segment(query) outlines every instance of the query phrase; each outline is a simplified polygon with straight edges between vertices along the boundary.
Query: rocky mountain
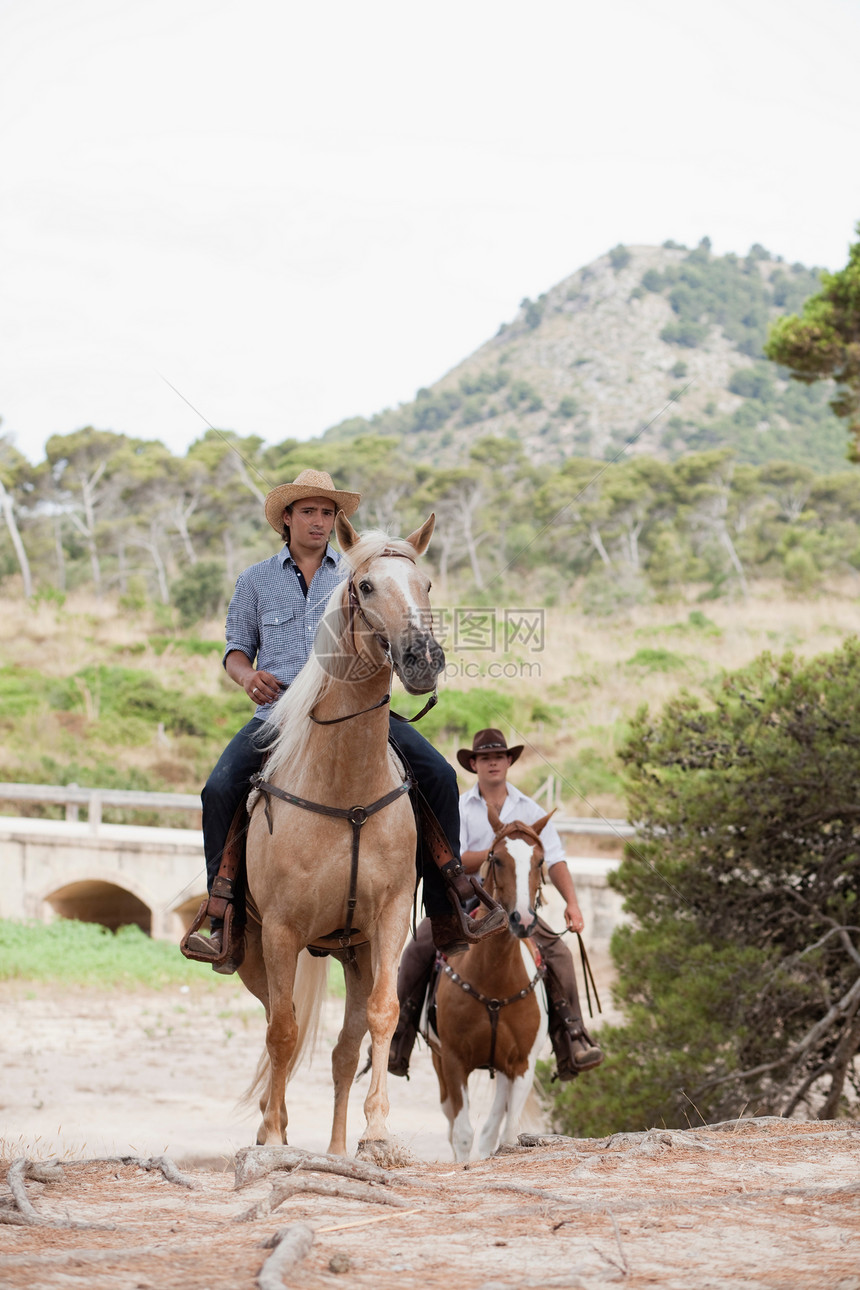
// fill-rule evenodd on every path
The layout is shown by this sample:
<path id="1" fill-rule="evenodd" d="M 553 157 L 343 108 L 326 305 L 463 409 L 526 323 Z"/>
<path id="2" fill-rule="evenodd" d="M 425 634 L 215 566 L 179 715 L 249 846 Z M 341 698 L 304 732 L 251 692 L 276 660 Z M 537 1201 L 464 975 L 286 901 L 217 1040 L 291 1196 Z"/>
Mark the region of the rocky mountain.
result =
<path id="1" fill-rule="evenodd" d="M 768 322 L 781 313 L 796 312 L 819 285 L 818 271 L 799 264 L 789 266 L 758 245 L 746 257 L 713 255 L 707 238 L 693 250 L 678 245 L 617 247 L 571 275 L 534 301 L 524 300 L 514 320 L 435 384 L 419 391 L 414 401 L 369 419 L 353 418 L 329 430 L 325 438 L 340 439 L 368 433 L 391 434 L 406 439 L 411 457 L 440 464 L 463 463 L 474 440 L 486 435 L 517 439 L 533 462 L 555 464 L 572 456 L 612 458 L 625 451 L 674 458 L 688 451 L 730 445 L 739 459 L 759 464 L 774 458 L 801 462 L 818 470 L 839 470 L 845 463 L 846 431 L 829 410 L 827 387 L 799 385 L 762 356 Z"/>

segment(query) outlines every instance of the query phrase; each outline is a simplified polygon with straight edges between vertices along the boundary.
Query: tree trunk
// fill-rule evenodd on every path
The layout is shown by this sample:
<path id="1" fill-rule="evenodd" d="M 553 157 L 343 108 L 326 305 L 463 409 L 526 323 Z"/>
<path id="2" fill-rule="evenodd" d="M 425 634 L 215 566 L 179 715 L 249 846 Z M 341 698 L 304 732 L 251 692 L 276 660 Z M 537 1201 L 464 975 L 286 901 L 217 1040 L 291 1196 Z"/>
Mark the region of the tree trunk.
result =
<path id="1" fill-rule="evenodd" d="M 225 567 L 226 575 L 229 585 L 235 584 L 238 575 L 236 569 L 235 551 L 232 539 L 232 534 L 228 526 L 223 532 L 222 539 L 224 548 L 225 560 Z"/>
<path id="2" fill-rule="evenodd" d="M 184 547 L 190 565 L 196 565 L 198 558 L 191 541 L 187 523 L 188 518 L 193 514 L 197 507 L 197 497 L 185 508 L 178 500 L 174 510 L 174 523 Z"/>
<path id="3" fill-rule="evenodd" d="M 837 1118 L 839 1106 L 848 1069 L 860 1048 L 860 1019 L 855 1013 L 853 1023 L 848 1028 L 837 1046 L 831 1065 L 833 1074 L 829 1091 L 819 1113 L 818 1119 L 827 1120 Z"/>
<path id="4" fill-rule="evenodd" d="M 483 590 L 484 582 L 477 554 L 477 544 L 472 525 L 473 513 L 480 500 L 480 490 L 475 488 L 468 498 L 464 497 L 461 516 L 462 531 L 475 585 L 478 590 Z"/>
<path id="5" fill-rule="evenodd" d="M 31 572 L 27 555 L 15 518 L 13 501 L 12 496 L 0 481 L 0 503 L 2 507 L 5 520 L 21 571 L 25 598 L 29 600 L 33 592 Z"/>
<path id="6" fill-rule="evenodd" d="M 59 591 L 64 593 L 66 589 L 66 572 L 64 552 L 62 542 L 62 534 L 59 513 L 55 513 L 54 518 L 54 527 L 55 549 L 57 564 L 57 587 Z"/>
<path id="7" fill-rule="evenodd" d="M 744 570 L 728 531 L 727 527 L 723 525 L 720 530 L 719 535 L 719 539 L 721 543 L 727 551 L 731 562 L 738 576 L 744 596 L 748 594 L 748 586 Z"/>
<path id="8" fill-rule="evenodd" d="M 597 551 L 606 568 L 613 569 L 613 564 L 611 558 L 605 548 L 600 532 L 596 525 L 592 524 L 589 527 L 589 537 L 593 545 Z"/>

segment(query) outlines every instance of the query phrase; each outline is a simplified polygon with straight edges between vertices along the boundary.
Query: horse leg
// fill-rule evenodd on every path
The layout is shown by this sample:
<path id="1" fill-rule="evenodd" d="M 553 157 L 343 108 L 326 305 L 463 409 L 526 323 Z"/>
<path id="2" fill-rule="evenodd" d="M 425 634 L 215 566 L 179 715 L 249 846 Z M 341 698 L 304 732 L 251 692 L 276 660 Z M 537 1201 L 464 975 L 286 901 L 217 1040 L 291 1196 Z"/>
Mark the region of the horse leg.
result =
<path id="1" fill-rule="evenodd" d="M 520 1124 L 520 1118 L 532 1089 L 534 1077 L 534 1060 L 532 1060 L 526 1072 L 512 1081 L 508 1099 L 507 1116 L 504 1132 L 504 1141 L 510 1143 L 514 1141 L 519 1130 Z"/>
<path id="2" fill-rule="evenodd" d="M 265 958 L 268 965 L 269 988 L 268 1019 L 266 1043 L 270 1064 L 269 1083 L 263 1111 L 263 1120 L 258 1136 L 259 1145 L 280 1145 L 286 1142 L 287 1116 L 285 1106 L 285 1087 L 298 1037 L 298 1028 L 293 1001 L 298 949 L 282 931 L 277 937 L 267 936 L 264 928 L 263 941 Z"/>
<path id="3" fill-rule="evenodd" d="M 449 1140 L 456 1161 L 468 1161 L 471 1155 L 474 1133 L 470 1118 L 468 1087 L 468 1073 L 461 1061 L 443 1046 L 441 1056 L 432 1055 L 439 1080 L 443 1111 L 449 1121 Z"/>
<path id="4" fill-rule="evenodd" d="M 366 1125 L 362 1138 L 363 1142 L 388 1141 L 389 1135 L 387 1124 L 389 1105 L 387 1090 L 387 1065 L 391 1041 L 399 1016 L 399 1006 L 396 988 L 397 965 L 408 922 L 408 904 L 401 911 L 393 902 L 379 919 L 372 945 L 372 985 L 367 1001 L 366 1012 L 371 1041 L 371 1074 L 370 1085 L 364 1104 Z"/>
<path id="5" fill-rule="evenodd" d="M 517 1083 L 497 1069 L 495 1081 L 496 1088 L 492 1106 L 479 1135 L 478 1146 L 478 1154 L 482 1159 L 491 1156 L 498 1146 L 502 1122 L 506 1114 L 510 1124 L 510 1101 L 513 1086 Z"/>
<path id="6" fill-rule="evenodd" d="M 367 1030 L 367 1003 L 372 983 L 371 957 L 369 944 L 356 948 L 355 969 L 347 966 L 344 972 L 346 991 L 344 1022 L 332 1054 L 332 1071 L 334 1087 L 334 1109 L 329 1154 L 346 1155 L 346 1126 L 349 1095 L 358 1065 L 361 1043 Z"/>

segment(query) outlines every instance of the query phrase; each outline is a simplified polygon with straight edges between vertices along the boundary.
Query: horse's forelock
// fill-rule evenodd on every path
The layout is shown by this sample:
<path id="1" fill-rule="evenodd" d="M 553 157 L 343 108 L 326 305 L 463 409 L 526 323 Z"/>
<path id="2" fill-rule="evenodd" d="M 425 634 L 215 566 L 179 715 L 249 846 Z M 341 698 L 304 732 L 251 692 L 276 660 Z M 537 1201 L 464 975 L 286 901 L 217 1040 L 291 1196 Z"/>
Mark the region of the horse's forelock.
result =
<path id="1" fill-rule="evenodd" d="M 353 571 L 377 558 L 385 550 L 395 551 L 414 560 L 416 555 L 414 548 L 404 539 L 391 537 L 383 531 L 378 529 L 367 531 L 361 534 L 358 540 L 347 552 L 343 553 L 343 557 Z"/>

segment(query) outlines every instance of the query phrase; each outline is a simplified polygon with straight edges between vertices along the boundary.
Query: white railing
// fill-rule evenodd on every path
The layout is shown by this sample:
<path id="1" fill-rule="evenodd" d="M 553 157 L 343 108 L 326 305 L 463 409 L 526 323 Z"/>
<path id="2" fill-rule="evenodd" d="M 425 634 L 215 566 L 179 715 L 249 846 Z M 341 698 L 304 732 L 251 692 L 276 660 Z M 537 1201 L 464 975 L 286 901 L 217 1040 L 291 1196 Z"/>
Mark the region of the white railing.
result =
<path id="1" fill-rule="evenodd" d="M 0 783 L 0 800 L 19 802 L 32 802 L 65 806 L 66 821 L 77 821 L 80 807 L 86 810 L 91 831 L 98 831 L 104 807 L 121 807 L 154 810 L 191 810 L 201 812 L 200 795 L 125 790 L 82 788 L 75 784 L 55 786 L 14 783 Z"/>
<path id="2" fill-rule="evenodd" d="M 15 783 L 0 783 L 0 801 L 40 803 L 65 806 L 66 821 L 77 821 L 80 807 L 86 810 L 90 831 L 96 832 L 101 822 L 103 809 L 108 806 L 152 810 L 184 810 L 200 812 L 201 806 L 199 795 L 126 790 L 83 788 L 75 784 L 61 786 Z M 623 838 L 635 836 L 635 829 L 623 819 L 583 818 L 556 816 L 553 821 L 561 834 L 578 834 L 594 836 Z M 535 796 L 536 800 L 541 795 L 550 796 L 545 783 Z M 551 807 L 557 804 L 553 788 Z"/>

